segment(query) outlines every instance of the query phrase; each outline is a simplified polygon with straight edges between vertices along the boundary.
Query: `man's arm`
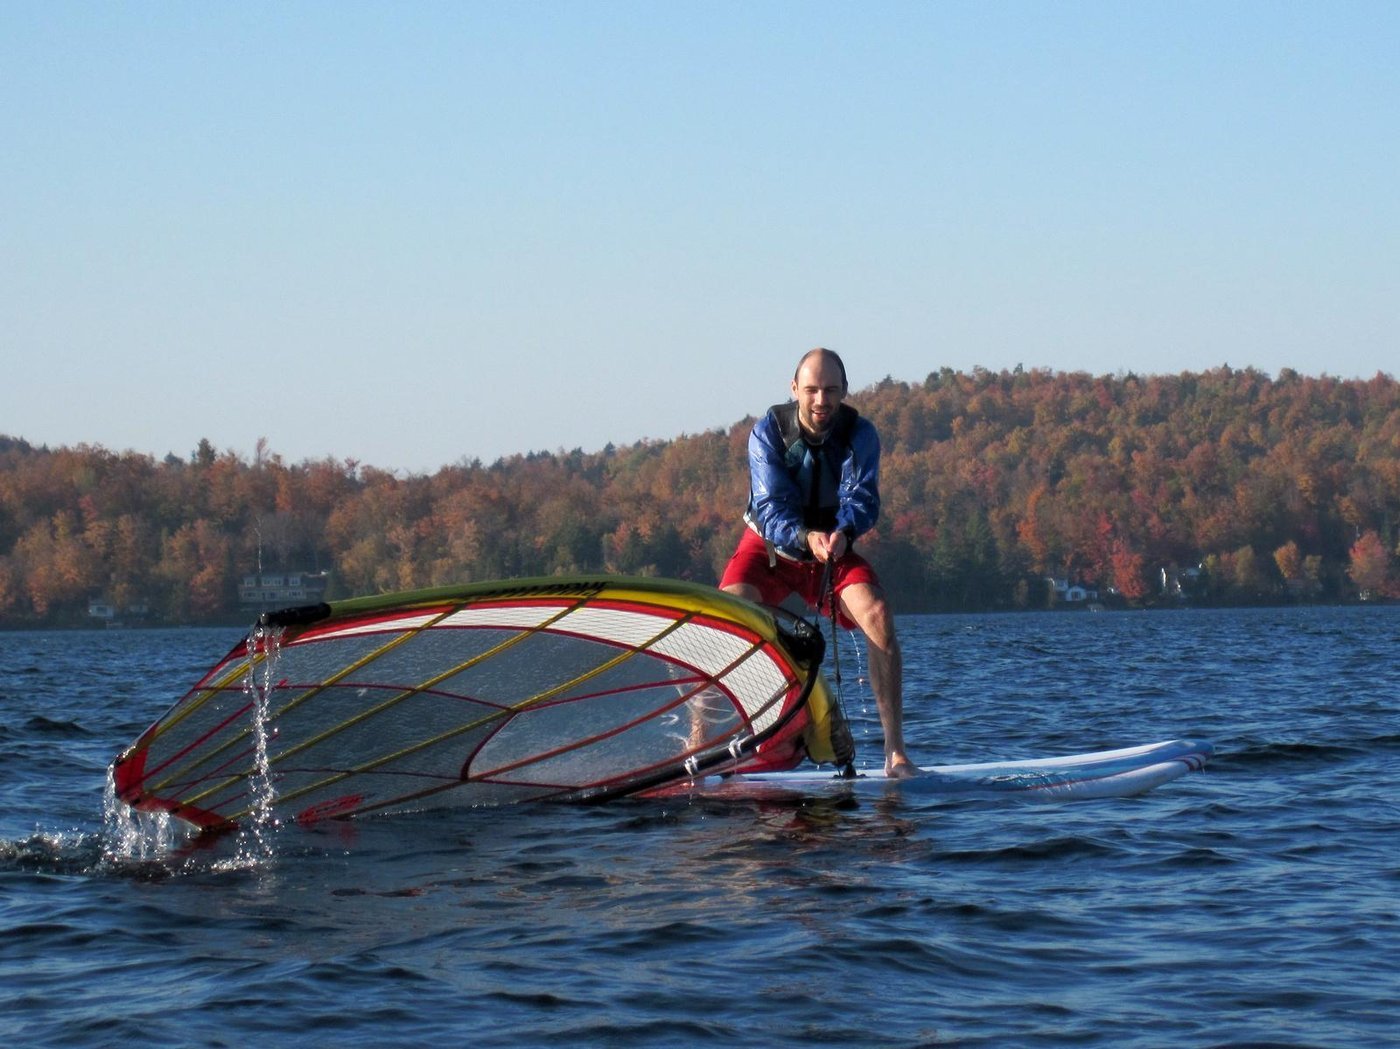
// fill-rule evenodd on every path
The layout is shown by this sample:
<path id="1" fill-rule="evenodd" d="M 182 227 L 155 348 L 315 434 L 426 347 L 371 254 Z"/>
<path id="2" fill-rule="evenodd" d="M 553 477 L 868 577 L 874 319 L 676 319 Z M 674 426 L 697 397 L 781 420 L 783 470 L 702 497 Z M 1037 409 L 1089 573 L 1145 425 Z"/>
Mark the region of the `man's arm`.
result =
<path id="1" fill-rule="evenodd" d="M 803 550 L 806 545 L 801 506 L 800 490 L 784 464 L 785 450 L 777 423 L 770 412 L 760 419 L 751 432 L 748 446 L 751 490 L 750 514 L 761 535 L 776 546 L 792 550 Z"/>
<path id="2" fill-rule="evenodd" d="M 851 437 L 851 452 L 843 464 L 840 488 L 840 504 L 837 515 L 838 529 L 846 532 L 848 539 L 853 539 L 873 528 L 878 520 L 880 509 L 880 499 L 878 487 L 879 473 L 880 445 L 877 429 L 868 420 L 860 418 Z"/>

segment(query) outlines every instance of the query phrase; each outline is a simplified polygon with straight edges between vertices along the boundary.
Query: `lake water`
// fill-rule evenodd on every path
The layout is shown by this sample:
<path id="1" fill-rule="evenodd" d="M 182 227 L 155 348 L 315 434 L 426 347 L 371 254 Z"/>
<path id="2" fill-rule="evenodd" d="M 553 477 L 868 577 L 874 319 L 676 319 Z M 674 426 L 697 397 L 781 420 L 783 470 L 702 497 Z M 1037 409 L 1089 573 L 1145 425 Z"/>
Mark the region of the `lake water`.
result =
<path id="1" fill-rule="evenodd" d="M 129 854 L 103 816 L 106 768 L 111 759 L 239 638 L 228 630 L 0 634 L 0 1036 L 8 1046 L 211 1045 L 979 1046 L 1378 1046 L 1400 1042 L 1400 607 L 903 618 L 908 741 L 922 764 L 1043 756 L 1191 736 L 1216 742 L 1213 764 L 1137 799 L 1080 802 L 932 798 L 628 801 L 596 807 L 533 806 L 278 829 L 261 842 L 227 837 L 206 848 Z M 874 737 L 875 714 L 843 637 L 845 697 L 860 742 Z"/>

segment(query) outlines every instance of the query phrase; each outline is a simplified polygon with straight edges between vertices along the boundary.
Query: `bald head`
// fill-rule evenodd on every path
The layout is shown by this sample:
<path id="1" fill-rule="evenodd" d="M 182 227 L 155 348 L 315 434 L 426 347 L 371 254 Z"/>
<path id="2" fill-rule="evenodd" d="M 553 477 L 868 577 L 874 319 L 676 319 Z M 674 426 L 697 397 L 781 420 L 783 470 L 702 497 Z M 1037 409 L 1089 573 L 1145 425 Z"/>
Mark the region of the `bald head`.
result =
<path id="1" fill-rule="evenodd" d="M 823 347 L 817 347 L 807 352 L 799 361 L 794 374 L 794 384 L 799 381 L 803 368 L 810 363 L 823 364 L 834 366 L 839 372 L 843 393 L 847 392 L 847 379 L 844 364 L 838 354 L 831 350 Z"/>

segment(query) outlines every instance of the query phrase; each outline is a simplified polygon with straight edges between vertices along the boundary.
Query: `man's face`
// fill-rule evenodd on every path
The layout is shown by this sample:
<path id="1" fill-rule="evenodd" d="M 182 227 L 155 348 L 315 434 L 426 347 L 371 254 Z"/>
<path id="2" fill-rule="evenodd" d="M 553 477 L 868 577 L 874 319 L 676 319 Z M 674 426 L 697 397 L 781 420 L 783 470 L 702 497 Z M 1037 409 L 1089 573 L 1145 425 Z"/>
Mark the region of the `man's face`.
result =
<path id="1" fill-rule="evenodd" d="M 802 364 L 792 384 L 792 394 L 798 403 L 798 417 L 801 428 L 815 437 L 824 438 L 835 423 L 838 409 L 846 395 L 840 369 L 836 363 L 823 355 L 812 356 Z"/>

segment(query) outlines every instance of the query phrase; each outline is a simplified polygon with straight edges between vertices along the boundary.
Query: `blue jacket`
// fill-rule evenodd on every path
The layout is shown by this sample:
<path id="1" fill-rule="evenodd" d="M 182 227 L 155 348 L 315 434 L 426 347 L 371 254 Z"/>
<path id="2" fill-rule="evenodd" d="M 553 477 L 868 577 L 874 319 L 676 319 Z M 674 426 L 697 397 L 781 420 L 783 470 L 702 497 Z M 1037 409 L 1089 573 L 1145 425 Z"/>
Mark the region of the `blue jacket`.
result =
<path id="1" fill-rule="evenodd" d="M 875 426 L 844 404 L 841 417 L 822 445 L 807 445 L 796 423 L 796 403 L 773 406 L 754 426 L 748 443 L 751 493 L 744 520 L 787 559 L 811 560 L 805 537 L 808 530 L 844 530 L 851 541 L 876 525 L 880 507 L 878 488 L 880 445 Z"/>

